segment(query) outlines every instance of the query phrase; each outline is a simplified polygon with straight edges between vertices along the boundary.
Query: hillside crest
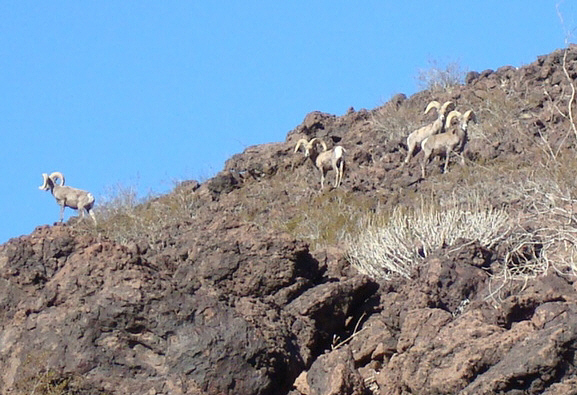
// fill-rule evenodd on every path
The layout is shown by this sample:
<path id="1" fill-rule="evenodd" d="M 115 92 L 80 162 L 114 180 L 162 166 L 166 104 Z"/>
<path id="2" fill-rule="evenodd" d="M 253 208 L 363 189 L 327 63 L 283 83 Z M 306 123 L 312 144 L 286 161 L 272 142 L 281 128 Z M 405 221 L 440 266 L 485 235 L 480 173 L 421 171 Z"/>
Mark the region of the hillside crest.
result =
<path id="1" fill-rule="evenodd" d="M 376 109 L 351 110 L 340 116 L 313 111 L 280 142 L 253 146 L 230 158 L 221 172 L 205 182 L 185 181 L 170 193 L 133 206 L 121 198 L 99 208 L 99 227 L 72 219 L 66 224 L 44 226 L 0 246 L 0 367 L 0 394 L 261 394 L 315 395 L 320 394 L 573 394 L 577 379 L 574 361 L 577 338 L 577 289 L 575 281 L 575 186 L 577 134 L 574 121 L 577 48 L 573 46 L 537 58 L 531 65 L 467 73 L 464 84 L 423 91 L 408 98 L 400 94 Z M 471 123 L 462 166 L 458 158 L 451 159 L 445 174 L 440 160 L 427 164 L 427 177 L 421 177 L 422 153 L 418 153 L 404 166 L 407 134 L 437 118 L 435 111 L 424 114 L 427 103 L 452 101 L 458 111 L 474 110 L 477 123 Z M 294 153 L 297 140 L 316 138 L 346 148 L 346 167 L 342 187 L 320 191 L 320 174 L 302 152 Z M 334 174 L 329 171 L 326 184 L 332 184 Z"/>

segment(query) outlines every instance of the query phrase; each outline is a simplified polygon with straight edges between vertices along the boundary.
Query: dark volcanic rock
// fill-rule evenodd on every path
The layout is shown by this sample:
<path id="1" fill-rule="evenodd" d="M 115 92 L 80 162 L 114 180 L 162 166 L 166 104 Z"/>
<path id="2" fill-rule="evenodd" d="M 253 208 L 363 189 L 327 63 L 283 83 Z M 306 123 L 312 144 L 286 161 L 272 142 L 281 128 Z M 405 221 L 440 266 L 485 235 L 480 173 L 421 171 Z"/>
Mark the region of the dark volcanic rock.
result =
<path id="1" fill-rule="evenodd" d="M 307 375 L 307 379 L 311 395 L 338 395 L 343 394 L 358 395 L 362 395 L 366 393 L 366 389 L 362 378 L 355 367 L 352 354 L 349 349 L 341 349 L 319 357 L 311 367 Z"/>
<path id="2" fill-rule="evenodd" d="M 408 310 L 400 313 L 399 334 L 396 352 L 390 357 L 390 361 L 377 376 L 377 381 L 383 393 L 402 394 L 401 388 L 408 388 L 410 392 L 424 394 L 453 393 L 480 394 L 501 393 L 513 393 L 517 390 L 524 389 L 523 393 L 538 394 L 560 379 L 564 375 L 571 377 L 576 372 L 571 363 L 574 356 L 573 348 L 577 338 L 575 331 L 576 311 L 573 304 L 577 293 L 564 279 L 552 274 L 534 281 L 521 297 L 511 296 L 503 301 L 502 307 L 494 308 L 483 301 L 489 286 L 482 276 L 472 282 L 466 278 L 474 279 L 476 268 L 470 267 L 469 272 L 463 267 L 458 281 L 449 288 L 456 293 L 448 299 L 455 303 L 467 293 L 471 301 L 462 310 L 452 312 L 434 307 L 444 298 L 442 281 L 437 289 L 433 282 L 444 277 L 432 276 L 429 269 L 425 282 L 419 282 L 417 293 L 426 296 L 403 301 Z M 476 284 L 473 288 L 480 292 L 468 293 L 472 288 L 467 284 Z M 420 307 L 414 302 L 421 299 Z"/>
<path id="3" fill-rule="evenodd" d="M 62 376 L 74 378 L 74 383 L 116 393 L 146 393 L 151 390 L 176 394 L 195 390 L 211 394 L 275 394 L 287 390 L 307 363 L 330 344 L 329 333 L 344 331 L 344 320 L 377 289 L 367 278 L 352 279 L 348 282 L 324 284 L 323 269 L 308 252 L 306 245 L 281 235 L 261 234 L 251 226 L 239 225 L 219 229 L 222 238 L 217 241 L 202 233 L 184 234 L 179 240 L 183 247 L 190 248 L 185 259 L 173 273 L 114 243 L 78 236 L 67 225 L 40 229 L 31 235 L 10 241 L 0 248 L 0 267 L 4 275 L 0 301 L 3 305 L 0 362 L 13 368 L 4 371 L 1 389 L 4 393 L 46 370 Z"/>
<path id="4" fill-rule="evenodd" d="M 47 390 L 58 388 L 71 394 L 226 394 L 245 395 L 398 394 L 576 394 L 577 288 L 573 271 L 556 268 L 558 256 L 548 256 L 548 271 L 518 282 L 499 276 L 509 245 L 484 248 L 478 241 L 461 239 L 427 254 L 414 268 L 410 278 L 372 279 L 359 273 L 349 262 L 342 234 L 350 235 L 348 225 L 367 214 L 413 208 L 433 195 L 447 197 L 466 191 L 475 181 L 483 184 L 493 207 L 523 207 L 512 221 L 547 231 L 548 223 L 530 223 L 527 191 L 492 190 L 491 185 L 512 183 L 503 175 L 511 168 L 536 168 L 552 161 L 564 180 L 574 179 L 575 142 L 568 114 L 570 85 L 577 77 L 577 47 L 542 56 L 530 65 L 467 73 L 466 84 L 441 91 L 422 91 L 408 98 L 400 93 L 378 109 L 355 111 L 352 107 L 341 117 L 314 110 L 282 142 L 253 146 L 227 160 L 224 170 L 205 182 L 183 182 L 170 194 L 144 204 L 133 218 L 116 217 L 119 222 L 146 222 L 155 204 L 169 203 L 165 214 L 175 220 L 124 233 L 113 241 L 102 225 L 92 230 L 73 220 L 67 225 L 45 226 L 0 246 L 0 394 L 54 393 Z M 431 178 L 421 179 L 420 154 L 403 167 L 407 134 L 433 119 L 422 111 L 431 100 L 452 100 L 460 110 L 475 109 L 478 123 L 472 125 L 464 156 L 474 165 L 460 168 L 452 163 L 449 174 L 442 174 L 437 164 L 431 164 Z M 293 154 L 295 143 L 302 138 L 322 137 L 330 148 L 338 144 L 346 148 L 346 170 L 342 188 L 318 191 L 320 176 L 309 159 Z M 574 236 L 574 198 L 559 197 L 563 205 L 553 210 L 548 202 L 537 208 L 564 217 L 564 232 Z M 574 196 L 574 184 L 568 184 L 566 196 Z M 538 242 L 530 249 L 536 256 L 542 247 Z M 384 114 L 381 125 L 375 119 Z"/>

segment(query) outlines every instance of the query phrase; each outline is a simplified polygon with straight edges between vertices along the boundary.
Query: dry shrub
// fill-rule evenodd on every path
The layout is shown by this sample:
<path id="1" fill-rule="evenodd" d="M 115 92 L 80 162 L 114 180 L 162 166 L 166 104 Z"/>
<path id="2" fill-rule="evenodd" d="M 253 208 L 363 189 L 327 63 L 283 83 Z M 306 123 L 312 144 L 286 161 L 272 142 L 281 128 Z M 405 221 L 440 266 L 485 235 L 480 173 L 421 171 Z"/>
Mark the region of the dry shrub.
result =
<path id="1" fill-rule="evenodd" d="M 496 163 L 490 168 L 476 168 L 477 178 L 472 177 L 460 187 L 455 188 L 455 192 L 463 196 L 465 191 L 473 191 L 484 196 L 480 199 L 494 204 L 499 204 L 506 209 L 511 219 L 511 230 L 507 238 L 501 242 L 498 249 L 501 253 L 502 270 L 496 277 L 509 280 L 522 280 L 544 274 L 550 267 L 564 274 L 577 274 L 577 202 L 576 198 L 577 184 L 574 175 L 577 171 L 577 160 L 571 155 L 561 155 L 558 161 L 551 161 L 545 155 L 542 162 L 527 164 L 523 167 L 509 168 L 506 163 Z"/>
<path id="2" fill-rule="evenodd" d="M 472 109 L 476 115 L 477 123 L 469 123 L 468 136 L 469 140 L 480 140 L 485 144 L 491 145 L 496 144 L 501 144 L 505 142 L 514 142 L 519 148 L 530 146 L 537 140 L 528 126 L 528 118 L 525 110 L 529 107 L 528 101 L 520 96 L 517 92 L 504 87 L 492 89 L 489 94 L 481 99 L 474 97 L 468 99 L 464 98 L 458 102 L 457 107 L 463 110 Z"/>
<path id="3" fill-rule="evenodd" d="M 419 70 L 417 78 L 421 89 L 433 92 L 445 92 L 456 86 L 463 84 L 466 72 L 457 61 L 450 61 L 445 64 L 441 64 L 435 60 L 428 60 L 429 68 Z"/>
<path id="4" fill-rule="evenodd" d="M 574 159 L 565 163 L 549 164 L 539 168 L 525 178 L 518 177 L 508 185 L 524 198 L 519 200 L 515 212 L 515 231 L 501 244 L 500 249 L 503 253 L 501 270 L 491 277 L 489 298 L 498 303 L 515 289 L 515 284 L 520 284 L 521 290 L 527 280 L 554 270 L 562 275 L 575 276 L 577 272 L 577 202 L 574 176 L 568 178 L 564 176 L 569 172 L 574 175 L 577 170 L 577 163 Z"/>
<path id="5" fill-rule="evenodd" d="M 95 210 L 99 225 L 95 228 L 86 223 L 82 224 L 82 231 L 95 232 L 121 244 L 127 244 L 131 242 L 146 242 L 151 249 L 161 249 L 167 238 L 167 234 L 171 226 L 189 222 L 194 218 L 198 202 L 197 198 L 189 188 L 178 186 L 169 194 L 158 196 L 151 195 L 144 198 L 139 198 L 136 188 L 132 187 L 115 186 L 108 197 L 104 197 Z"/>
<path id="6" fill-rule="evenodd" d="M 16 395 L 21 394 L 54 395 L 70 395 L 74 393 L 69 389 L 70 378 L 64 378 L 52 371 L 39 371 L 36 375 L 28 377 L 15 384 L 14 393 Z"/>
<path id="7" fill-rule="evenodd" d="M 391 102 L 389 102 L 384 105 L 376 109 L 372 112 L 370 121 L 373 129 L 382 133 L 384 138 L 383 145 L 406 138 L 412 131 L 422 126 L 422 122 L 420 120 L 421 116 L 413 106 L 406 106 L 402 105 L 398 106 Z"/>
<path id="8" fill-rule="evenodd" d="M 18 376 L 11 389 L 10 394 L 19 395 L 28 395 L 32 394 L 39 395 L 69 395 L 87 393 L 83 389 L 86 384 L 85 380 L 81 377 L 76 375 L 68 375 L 60 373 L 49 367 L 49 360 L 51 356 L 49 351 L 40 351 L 27 355 L 21 367 L 20 367 Z M 92 394 L 101 393 L 99 390 L 93 389 Z"/>
<path id="9" fill-rule="evenodd" d="M 439 175 L 434 181 L 422 186 L 419 197 L 420 204 L 406 200 L 391 213 L 379 212 L 360 217 L 361 224 L 355 227 L 360 232 L 347 235 L 347 259 L 362 272 L 375 277 L 387 279 L 394 275 L 409 277 L 413 267 L 422 263 L 430 253 L 444 246 L 451 246 L 460 238 L 476 241 L 495 252 L 497 263 L 493 268 L 493 291 L 497 295 L 502 287 L 512 281 L 522 281 L 546 273 L 551 269 L 567 275 L 577 275 L 577 181 L 574 176 L 577 172 L 577 159 L 571 156 L 560 156 L 558 161 L 549 161 L 546 155 L 541 163 L 512 163 L 496 161 L 489 166 L 479 166 L 472 163 L 465 167 L 455 166 L 446 174 Z"/>
<path id="10" fill-rule="evenodd" d="M 530 237 L 526 237 L 534 244 L 538 246 L 539 259 L 542 263 L 542 272 L 551 267 L 560 272 L 574 275 L 577 271 L 577 184 L 574 176 L 577 171 L 577 160 L 572 156 L 562 158 L 556 162 L 551 162 L 536 169 L 532 177 L 524 179 L 519 179 L 514 187 L 524 195 L 522 217 L 524 228 L 529 229 Z"/>
<path id="11" fill-rule="evenodd" d="M 371 199 L 363 199 L 348 194 L 341 189 L 334 189 L 302 200 L 298 203 L 295 215 L 279 218 L 273 225 L 278 229 L 290 234 L 294 237 L 308 242 L 312 249 L 332 245 L 341 245 L 350 234 L 356 234 L 360 231 L 359 227 L 359 219 L 371 211 L 375 202 Z"/>
<path id="12" fill-rule="evenodd" d="M 349 236 L 347 254 L 348 260 L 361 272 L 374 277 L 388 279 L 395 274 L 409 278 L 414 266 L 420 264 L 429 254 L 445 245 L 452 245 L 459 239 L 477 240 L 490 249 L 506 238 L 510 231 L 508 214 L 503 209 L 496 209 L 473 202 L 467 207 L 456 204 L 452 207 L 443 209 L 437 204 L 423 202 L 418 209 L 396 209 L 391 216 L 380 213 L 363 218 L 359 227 L 363 232 Z"/>
<path id="13" fill-rule="evenodd" d="M 264 180 L 243 186 L 233 192 L 223 200 L 227 211 L 233 214 L 241 221 L 255 225 L 264 231 L 274 230 L 287 233 L 295 238 L 308 242 L 312 249 L 328 246 L 339 246 L 349 233 L 358 233 L 358 219 L 372 210 L 380 203 L 373 198 L 350 194 L 343 188 L 336 189 L 326 186 L 323 191 L 319 191 L 319 174 L 317 170 L 304 165 L 301 169 L 295 170 L 290 183 L 278 178 Z M 334 176 L 333 172 L 329 172 L 329 180 Z M 277 191 L 271 199 L 271 190 Z"/>

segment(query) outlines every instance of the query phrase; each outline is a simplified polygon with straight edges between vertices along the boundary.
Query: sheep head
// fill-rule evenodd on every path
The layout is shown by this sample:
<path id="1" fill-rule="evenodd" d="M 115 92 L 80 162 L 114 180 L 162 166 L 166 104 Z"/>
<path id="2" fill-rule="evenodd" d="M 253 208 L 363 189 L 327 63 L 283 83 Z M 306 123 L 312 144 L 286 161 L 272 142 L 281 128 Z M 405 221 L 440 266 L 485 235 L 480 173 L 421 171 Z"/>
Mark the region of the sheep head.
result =
<path id="1" fill-rule="evenodd" d="M 49 184 L 49 180 L 52 182 L 47 173 L 44 173 L 42 174 L 43 178 L 43 184 L 37 188 L 41 189 L 39 190 L 49 190 L 50 188 Z"/>
<path id="2" fill-rule="evenodd" d="M 298 141 L 295 147 L 294 153 L 297 153 L 299 150 L 302 145 L 305 149 L 305 156 L 307 156 L 309 155 L 310 147 L 311 149 L 309 142 L 305 139 L 304 138 L 299 140 Z"/>
<path id="3" fill-rule="evenodd" d="M 439 101 L 434 100 L 430 102 L 426 108 L 425 113 L 426 114 L 433 108 L 437 109 L 439 116 L 444 116 L 448 109 L 453 103 L 452 101 L 445 101 L 442 106 Z"/>
<path id="4" fill-rule="evenodd" d="M 326 143 L 322 140 L 318 138 L 314 138 L 308 143 L 312 146 L 310 147 L 314 147 L 314 144 L 320 144 L 322 147 L 322 152 L 327 151 L 328 148 L 327 147 Z"/>
<path id="5" fill-rule="evenodd" d="M 61 172 L 54 172 L 49 175 L 45 173 L 42 174 L 43 178 L 43 182 L 42 186 L 38 186 L 40 190 L 48 190 L 54 187 L 55 185 L 64 186 L 65 182 L 65 178 Z M 60 179 L 60 184 L 57 184 L 55 180 Z"/>
<path id="6" fill-rule="evenodd" d="M 300 147 L 303 146 L 305 150 L 305 157 L 307 157 L 311 156 L 312 151 L 316 151 L 315 144 L 319 144 L 323 147 L 323 151 L 327 151 L 327 146 L 325 142 L 320 139 L 316 138 L 314 138 L 309 141 L 305 140 L 307 139 L 301 138 L 297 143 L 294 151 L 295 153 L 299 151 Z"/>
<path id="7" fill-rule="evenodd" d="M 445 129 L 451 128 L 450 127 L 452 122 L 455 117 L 456 117 L 459 119 L 463 118 L 462 117 L 462 115 L 459 111 L 455 110 L 451 110 L 453 111 L 450 111 L 446 119 L 445 124 Z"/>
<path id="8" fill-rule="evenodd" d="M 463 114 L 456 110 L 452 110 L 447 116 L 445 124 L 445 128 L 448 129 L 451 125 L 453 118 L 457 117 L 459 120 L 461 129 L 466 130 L 468 125 L 469 121 L 477 122 L 475 113 L 471 110 L 467 111 Z"/>

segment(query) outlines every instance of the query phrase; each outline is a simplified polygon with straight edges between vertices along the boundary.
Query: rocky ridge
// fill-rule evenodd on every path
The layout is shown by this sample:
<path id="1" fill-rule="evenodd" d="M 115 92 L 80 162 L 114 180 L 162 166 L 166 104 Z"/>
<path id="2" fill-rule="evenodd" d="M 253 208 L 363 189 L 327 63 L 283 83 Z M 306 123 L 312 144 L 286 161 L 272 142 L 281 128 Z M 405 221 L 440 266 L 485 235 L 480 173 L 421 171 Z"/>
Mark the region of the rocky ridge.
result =
<path id="1" fill-rule="evenodd" d="M 429 179 L 421 180 L 418 159 L 402 169 L 405 134 L 388 134 L 377 128 L 376 116 L 386 114 L 389 128 L 401 124 L 404 132 L 428 121 L 421 111 L 431 99 L 449 100 L 478 110 L 478 134 L 468 142 L 466 155 L 472 166 L 505 163 L 517 168 L 543 160 L 543 143 L 573 155 L 576 144 L 565 109 L 571 106 L 568 80 L 577 80 L 577 48 L 572 48 L 556 51 L 522 67 L 468 73 L 465 84 L 440 92 L 423 91 L 409 98 L 399 94 L 377 110 L 351 110 L 342 117 L 313 111 L 280 143 L 258 145 L 230 158 L 222 172 L 204 183 L 185 182 L 172 192 L 196 197 L 190 219 L 168 225 L 153 235 L 122 243 L 74 223 L 42 227 L 0 246 L 0 393 L 125 394 L 277 394 L 304 395 L 353 394 L 577 394 L 575 359 L 577 335 L 577 287 L 574 276 L 553 269 L 522 282 L 510 282 L 495 293 L 495 276 L 502 262 L 503 250 L 490 249 L 473 240 L 462 240 L 431 253 L 409 278 L 378 279 L 361 273 L 347 261 L 345 246 L 339 243 L 312 244 L 286 223 L 325 195 L 330 204 L 352 205 L 352 201 L 365 203 L 368 210 L 393 208 L 401 204 L 411 205 L 410 195 L 427 194 L 445 184 L 454 190 L 467 170 L 454 167 L 445 175 L 434 165 Z M 318 195 L 318 179 L 307 160 L 292 152 L 298 137 L 318 137 L 347 147 L 347 168 L 342 189 Z M 507 131 L 507 125 L 516 125 L 524 134 Z M 480 131 L 500 139 L 485 139 Z M 306 226 L 303 218 L 295 228 Z"/>

